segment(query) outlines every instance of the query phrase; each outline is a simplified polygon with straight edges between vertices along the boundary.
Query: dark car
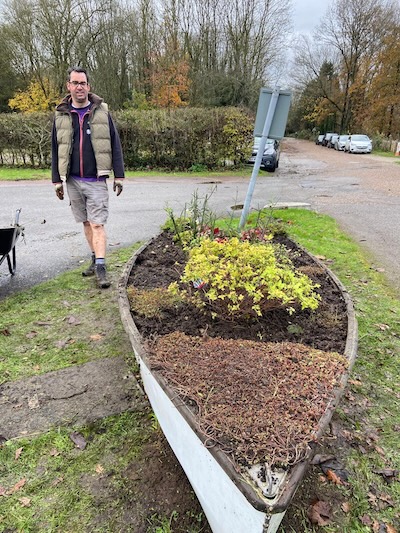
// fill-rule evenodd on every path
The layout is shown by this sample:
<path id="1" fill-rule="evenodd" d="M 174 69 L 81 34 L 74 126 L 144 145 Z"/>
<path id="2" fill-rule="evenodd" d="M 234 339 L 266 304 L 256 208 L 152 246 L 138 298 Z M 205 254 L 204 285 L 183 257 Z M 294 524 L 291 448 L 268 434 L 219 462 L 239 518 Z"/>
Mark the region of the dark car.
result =
<path id="1" fill-rule="evenodd" d="M 267 138 L 264 150 L 260 167 L 270 172 L 274 172 L 279 165 L 280 151 L 280 146 L 279 141 Z M 254 165 L 256 158 L 261 140 L 261 137 L 255 137 L 251 156 L 247 162 Z"/>
<path id="2" fill-rule="evenodd" d="M 327 147 L 330 148 L 334 149 L 335 145 L 335 143 L 339 137 L 339 134 L 333 134 L 328 142 Z"/>
<path id="3" fill-rule="evenodd" d="M 333 135 L 337 135 L 336 134 L 335 132 L 329 132 L 324 135 L 324 137 L 322 143 L 323 146 L 329 146 L 330 141 Z"/>

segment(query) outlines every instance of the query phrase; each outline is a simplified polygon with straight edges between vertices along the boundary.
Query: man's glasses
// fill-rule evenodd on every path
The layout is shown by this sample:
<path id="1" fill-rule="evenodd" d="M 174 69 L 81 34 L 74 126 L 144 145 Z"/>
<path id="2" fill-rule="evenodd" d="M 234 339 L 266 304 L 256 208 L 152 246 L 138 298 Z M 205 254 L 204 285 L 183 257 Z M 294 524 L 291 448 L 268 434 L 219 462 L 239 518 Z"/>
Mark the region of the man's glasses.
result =
<path id="1" fill-rule="evenodd" d="M 86 81 L 81 81 L 83 82 L 77 81 L 73 80 L 75 81 L 69 81 L 69 83 L 75 87 L 79 86 L 79 85 L 83 87 L 86 87 L 88 85 Z"/>

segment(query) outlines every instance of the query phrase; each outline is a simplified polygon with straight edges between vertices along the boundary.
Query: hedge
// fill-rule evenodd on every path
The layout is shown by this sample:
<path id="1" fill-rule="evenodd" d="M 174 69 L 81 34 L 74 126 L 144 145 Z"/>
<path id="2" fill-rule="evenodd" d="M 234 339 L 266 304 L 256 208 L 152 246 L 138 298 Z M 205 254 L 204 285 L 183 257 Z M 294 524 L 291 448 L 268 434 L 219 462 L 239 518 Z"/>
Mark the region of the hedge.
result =
<path id="1" fill-rule="evenodd" d="M 195 170 L 200 168 L 217 169 L 227 164 L 239 166 L 245 163 L 251 151 L 254 122 L 254 115 L 245 109 L 230 107 L 222 108 L 189 108 L 142 110 L 129 109 L 112 113 L 121 138 L 126 168 L 133 169 Z M 7 166 L 24 166 L 49 168 L 50 164 L 52 114 L 46 113 L 23 114 L 0 114 L 0 164 Z"/>

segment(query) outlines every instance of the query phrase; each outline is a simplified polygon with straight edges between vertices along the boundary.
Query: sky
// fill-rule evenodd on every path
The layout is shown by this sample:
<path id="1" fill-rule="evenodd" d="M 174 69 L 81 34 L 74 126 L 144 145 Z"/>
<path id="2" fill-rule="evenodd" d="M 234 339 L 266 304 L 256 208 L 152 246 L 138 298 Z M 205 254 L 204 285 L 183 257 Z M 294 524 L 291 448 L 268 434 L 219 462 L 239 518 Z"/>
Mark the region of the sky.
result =
<path id="1" fill-rule="evenodd" d="M 329 4 L 324 0 L 291 0 L 292 8 L 292 13 L 293 33 L 288 43 L 287 53 L 285 61 L 279 63 L 276 72 L 275 77 L 271 79 L 270 84 L 276 83 L 281 89 L 290 88 L 293 82 L 292 71 L 296 39 L 297 35 L 305 35 L 311 38 L 314 30 L 320 22 L 322 17 L 326 15 Z"/>
<path id="2" fill-rule="evenodd" d="M 323 0 L 292 0 L 293 10 L 293 17 L 294 31 L 298 33 L 306 33 L 311 34 L 320 21 L 321 17 L 325 15 L 329 4 Z"/>

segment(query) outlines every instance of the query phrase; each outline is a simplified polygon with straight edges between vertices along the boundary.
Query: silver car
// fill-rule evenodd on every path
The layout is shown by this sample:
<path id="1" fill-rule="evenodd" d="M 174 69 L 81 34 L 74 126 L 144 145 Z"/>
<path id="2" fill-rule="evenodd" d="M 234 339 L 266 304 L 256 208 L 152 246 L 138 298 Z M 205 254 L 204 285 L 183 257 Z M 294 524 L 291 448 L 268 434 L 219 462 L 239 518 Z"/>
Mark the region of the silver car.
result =
<path id="1" fill-rule="evenodd" d="M 345 149 L 344 147 L 345 152 L 354 153 L 371 153 L 372 149 L 372 142 L 370 138 L 366 135 L 358 134 L 353 134 L 355 135 L 350 135 L 345 144 Z"/>
<path id="2" fill-rule="evenodd" d="M 349 135 L 340 135 L 336 140 L 334 144 L 334 148 L 339 151 L 344 151 L 345 147 L 345 144 L 349 137 Z"/>

